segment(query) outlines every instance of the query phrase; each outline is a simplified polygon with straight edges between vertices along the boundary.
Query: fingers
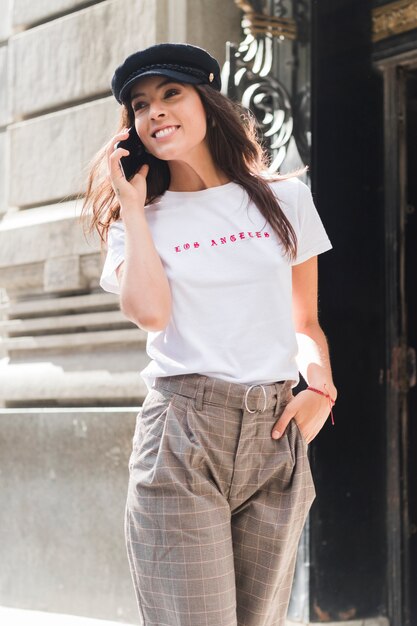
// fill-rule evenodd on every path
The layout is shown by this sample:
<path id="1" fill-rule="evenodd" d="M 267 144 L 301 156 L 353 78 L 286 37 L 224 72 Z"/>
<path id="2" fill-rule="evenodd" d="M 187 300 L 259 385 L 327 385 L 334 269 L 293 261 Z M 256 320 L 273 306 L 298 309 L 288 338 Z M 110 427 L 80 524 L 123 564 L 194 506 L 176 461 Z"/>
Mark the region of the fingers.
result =
<path id="1" fill-rule="evenodd" d="M 149 164 L 145 163 L 139 168 L 139 169 L 133 177 L 130 182 L 133 183 L 137 180 L 137 177 L 144 177 L 146 178 L 149 171 Z"/>
<path id="2" fill-rule="evenodd" d="M 292 400 L 286 407 L 279 418 L 274 425 L 272 431 L 272 439 L 279 439 L 284 433 L 290 421 L 294 416 L 296 412 L 291 404 L 292 404 Z"/>
<path id="3" fill-rule="evenodd" d="M 122 148 L 118 148 L 110 155 L 109 160 L 109 167 L 110 175 L 113 180 L 123 178 L 125 178 L 122 168 L 121 169 L 120 159 L 125 156 L 127 156 L 131 153 L 127 150 Z"/>
<path id="4" fill-rule="evenodd" d="M 117 193 L 115 183 L 119 184 L 120 182 L 125 180 L 124 173 L 120 162 L 122 157 L 130 155 L 130 151 L 122 147 L 116 148 L 117 143 L 129 137 L 129 129 L 127 129 L 114 136 L 108 144 L 106 149 L 109 175 L 115 192 Z M 146 177 L 149 171 L 149 164 L 143 164 L 134 176 L 128 181 L 132 183 L 140 178 Z"/>
<path id="5" fill-rule="evenodd" d="M 110 177 L 112 182 L 119 181 L 125 178 L 120 164 L 120 159 L 124 156 L 129 155 L 129 151 L 121 147 L 117 148 L 116 147 L 117 142 L 127 138 L 129 134 L 128 131 L 122 131 L 113 137 L 109 143 L 106 150 L 107 155 L 108 169 Z"/>
<path id="6" fill-rule="evenodd" d="M 119 133 L 112 138 L 107 145 L 107 157 L 110 157 L 113 152 L 114 152 L 115 146 L 117 142 L 127 138 L 129 134 L 128 130 L 124 130 Z"/>

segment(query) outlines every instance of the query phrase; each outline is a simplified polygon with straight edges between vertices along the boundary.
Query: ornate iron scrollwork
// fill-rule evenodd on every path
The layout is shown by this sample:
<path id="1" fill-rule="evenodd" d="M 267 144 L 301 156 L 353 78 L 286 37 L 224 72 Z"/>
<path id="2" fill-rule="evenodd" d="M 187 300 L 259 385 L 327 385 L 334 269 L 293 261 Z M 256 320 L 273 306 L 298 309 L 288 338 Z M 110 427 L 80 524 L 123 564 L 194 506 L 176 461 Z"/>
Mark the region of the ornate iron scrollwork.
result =
<path id="1" fill-rule="evenodd" d="M 297 92 L 298 81 L 296 75 L 299 69 L 298 46 L 303 46 L 306 42 L 306 0 L 234 0 L 243 11 L 242 28 L 245 38 L 240 44 L 226 42 L 226 62 L 222 70 L 223 92 L 236 101 L 240 102 L 253 113 L 258 123 L 258 128 L 262 143 L 267 149 L 270 155 L 269 171 L 277 171 L 287 157 L 292 139 L 303 163 L 308 163 L 310 149 L 309 106 L 310 100 L 308 79 Z"/>

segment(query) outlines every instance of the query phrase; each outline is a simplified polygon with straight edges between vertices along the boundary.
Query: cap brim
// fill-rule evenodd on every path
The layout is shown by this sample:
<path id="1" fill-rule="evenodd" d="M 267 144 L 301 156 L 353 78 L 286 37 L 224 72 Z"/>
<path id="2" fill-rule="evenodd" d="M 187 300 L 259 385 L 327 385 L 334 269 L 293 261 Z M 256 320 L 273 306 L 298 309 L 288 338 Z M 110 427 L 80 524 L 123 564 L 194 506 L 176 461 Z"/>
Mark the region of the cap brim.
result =
<path id="1" fill-rule="evenodd" d="M 203 81 L 197 77 L 177 71 L 168 69 L 164 70 L 162 69 L 157 69 L 153 70 L 149 70 L 144 72 L 139 72 L 128 80 L 121 89 L 119 95 L 119 101 L 126 103 L 129 99 L 131 89 L 135 83 L 143 77 L 159 75 L 169 77 L 179 82 L 194 84 L 201 84 Z"/>

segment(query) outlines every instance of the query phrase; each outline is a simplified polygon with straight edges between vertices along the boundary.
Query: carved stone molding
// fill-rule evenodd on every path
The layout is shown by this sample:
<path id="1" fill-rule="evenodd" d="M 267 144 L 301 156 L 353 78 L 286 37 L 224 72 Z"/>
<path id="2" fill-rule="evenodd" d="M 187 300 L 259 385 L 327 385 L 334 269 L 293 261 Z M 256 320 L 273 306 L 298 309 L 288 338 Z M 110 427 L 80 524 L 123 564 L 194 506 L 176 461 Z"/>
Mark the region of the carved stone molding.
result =
<path id="1" fill-rule="evenodd" d="M 417 27 L 417 0 L 398 0 L 396 1 L 373 9 L 372 14 L 372 41 L 376 42 L 391 36 L 409 31 Z"/>
<path id="2" fill-rule="evenodd" d="M 293 40 L 297 39 L 297 26 L 296 21 L 292 18 L 281 15 L 269 15 L 263 12 L 259 12 L 254 9 L 255 3 L 248 0 L 235 0 L 236 5 L 245 12 L 242 21 L 242 29 L 245 34 L 258 35 L 268 35 L 274 37 L 278 37 L 282 40 L 287 39 Z M 283 6 L 282 13 L 286 12 Z"/>

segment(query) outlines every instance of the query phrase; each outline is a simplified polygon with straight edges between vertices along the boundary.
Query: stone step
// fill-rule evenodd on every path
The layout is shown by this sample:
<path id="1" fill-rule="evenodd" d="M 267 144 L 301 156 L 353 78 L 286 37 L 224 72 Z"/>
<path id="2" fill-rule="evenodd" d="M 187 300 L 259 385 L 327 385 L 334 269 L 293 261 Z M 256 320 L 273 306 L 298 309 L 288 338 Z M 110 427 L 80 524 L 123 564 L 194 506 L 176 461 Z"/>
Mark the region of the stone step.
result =
<path id="1" fill-rule="evenodd" d="M 63 312 L 72 313 L 79 312 L 83 310 L 94 309 L 98 309 L 102 307 L 114 307 L 119 305 L 119 296 L 115 294 L 105 293 L 92 293 L 94 294 L 81 295 L 56 298 L 26 300 L 19 302 L 12 302 L 6 308 L 9 318 L 17 318 L 34 316 L 37 317 L 50 313 L 56 312 L 65 313 Z"/>
<path id="2" fill-rule="evenodd" d="M 146 342 L 147 333 L 141 329 L 137 328 L 135 329 L 126 329 L 76 333 L 72 333 L 69 338 L 68 333 L 64 333 L 56 335 L 49 335 L 20 337 L 4 338 L 2 341 L 2 348 L 9 352 L 28 351 L 38 351 L 50 349 L 56 350 L 61 349 L 64 351 L 82 347 L 95 346 L 99 347 L 111 345 L 117 345 L 134 344 L 138 346 L 144 346 Z"/>
<path id="3" fill-rule="evenodd" d="M 133 323 L 126 319 L 120 310 L 97 312 L 74 314 L 22 319 L 16 319 L 0 321 L 0 332 L 23 336 L 45 331 L 58 333 L 59 331 L 66 332 L 84 328 L 93 329 L 98 327 L 107 328 L 114 324 L 122 324 L 128 327 L 133 327 L 137 328 Z"/>
<path id="4" fill-rule="evenodd" d="M 148 391 L 138 371 L 111 372 L 106 370 L 76 371 L 65 371 L 61 368 L 45 362 L 32 365 L 22 364 L 8 365 L 0 368 L 1 390 L 0 406 L 43 406 L 47 405 L 60 406 L 108 406 L 116 404 L 122 406 L 139 404 Z"/>

